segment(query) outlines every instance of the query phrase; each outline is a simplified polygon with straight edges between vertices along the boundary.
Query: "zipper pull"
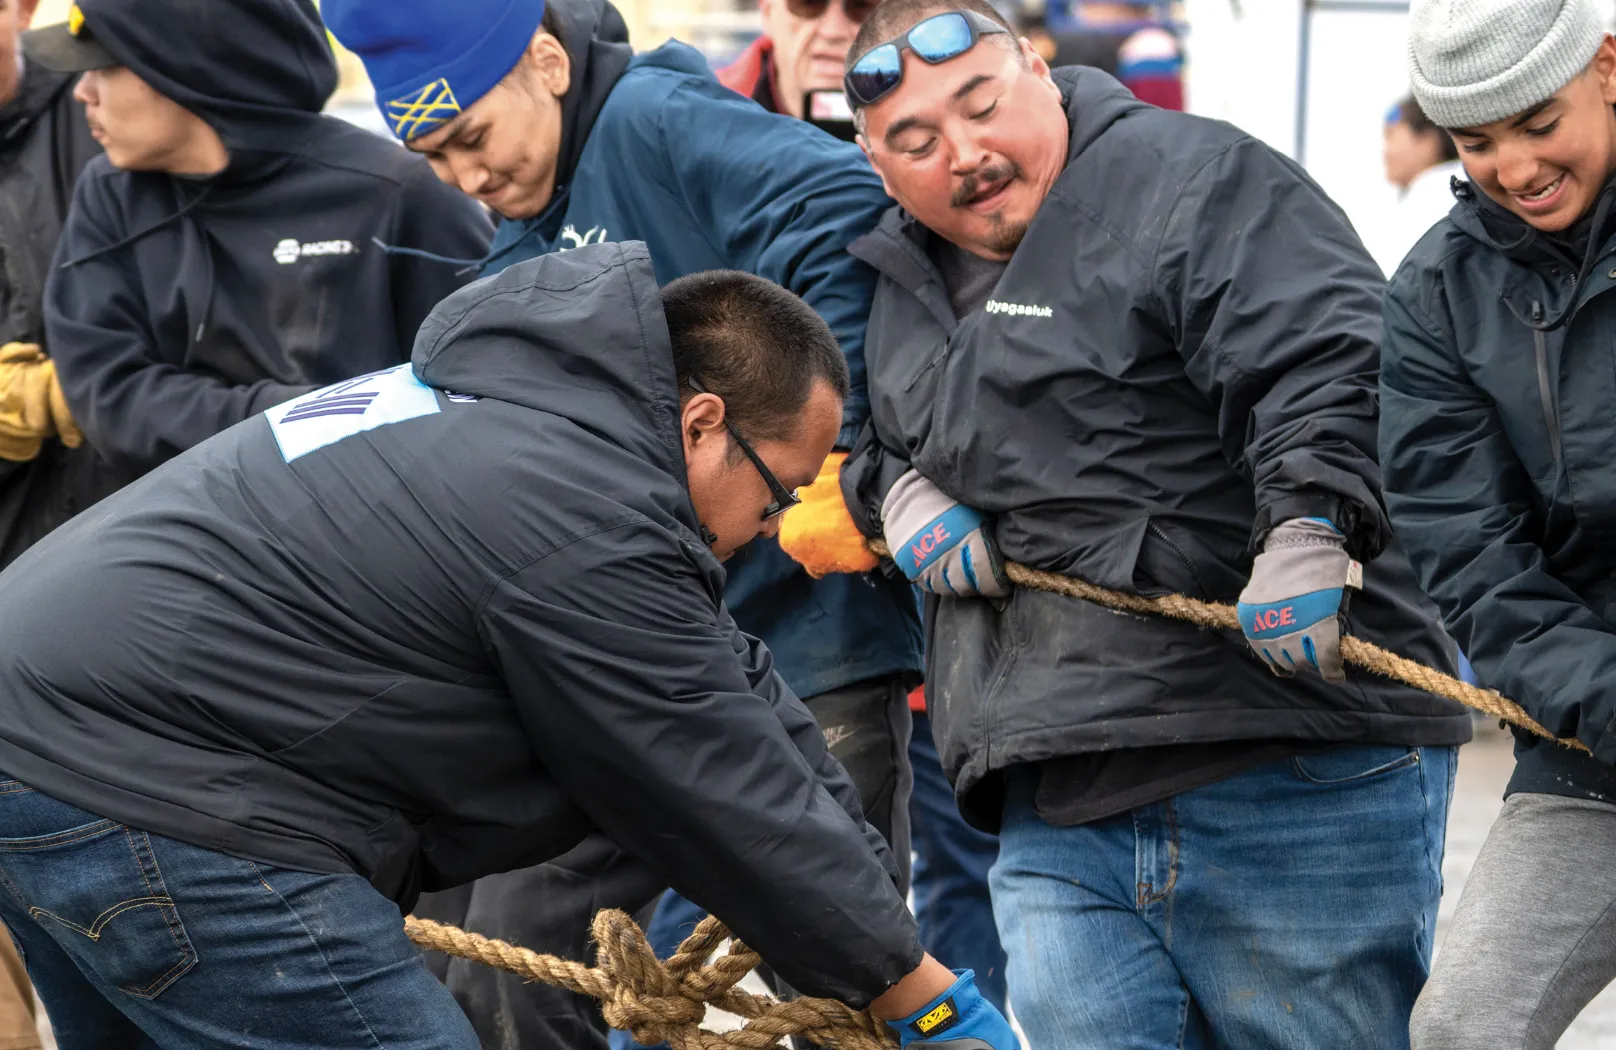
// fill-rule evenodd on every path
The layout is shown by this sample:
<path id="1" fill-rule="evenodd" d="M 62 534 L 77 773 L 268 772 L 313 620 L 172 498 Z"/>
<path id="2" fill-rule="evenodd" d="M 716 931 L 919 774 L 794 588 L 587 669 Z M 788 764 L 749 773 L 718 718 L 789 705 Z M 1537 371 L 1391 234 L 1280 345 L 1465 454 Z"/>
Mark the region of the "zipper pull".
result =
<path id="1" fill-rule="evenodd" d="M 1532 308 L 1532 319 L 1534 323 L 1541 323 L 1544 318 L 1544 309 L 1541 301 L 1534 300 Z"/>

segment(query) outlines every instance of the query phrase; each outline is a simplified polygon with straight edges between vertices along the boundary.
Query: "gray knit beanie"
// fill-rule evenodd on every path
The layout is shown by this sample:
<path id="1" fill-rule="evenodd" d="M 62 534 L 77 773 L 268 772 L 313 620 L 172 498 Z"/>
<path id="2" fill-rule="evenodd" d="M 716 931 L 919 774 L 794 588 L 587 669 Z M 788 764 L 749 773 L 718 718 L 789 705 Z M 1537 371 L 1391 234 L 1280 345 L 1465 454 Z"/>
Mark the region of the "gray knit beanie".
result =
<path id="1" fill-rule="evenodd" d="M 1409 70 L 1414 97 L 1433 123 L 1445 128 L 1472 128 L 1515 115 L 1554 95 L 1589 64 L 1606 32 L 1593 0 L 1415 0 L 1410 13 Z"/>

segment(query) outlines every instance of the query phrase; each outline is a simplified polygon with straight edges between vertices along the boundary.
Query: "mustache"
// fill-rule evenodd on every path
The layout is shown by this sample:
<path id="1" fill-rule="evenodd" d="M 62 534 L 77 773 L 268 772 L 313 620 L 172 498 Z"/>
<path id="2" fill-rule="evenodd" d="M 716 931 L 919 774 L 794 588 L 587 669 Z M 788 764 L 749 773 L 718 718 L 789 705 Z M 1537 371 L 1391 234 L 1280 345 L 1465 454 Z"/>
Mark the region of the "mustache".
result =
<path id="1" fill-rule="evenodd" d="M 1022 171 L 1017 163 L 1008 160 L 1001 164 L 993 165 L 965 176 L 952 195 L 950 204 L 955 207 L 963 207 L 975 197 L 982 186 L 1022 177 Z"/>

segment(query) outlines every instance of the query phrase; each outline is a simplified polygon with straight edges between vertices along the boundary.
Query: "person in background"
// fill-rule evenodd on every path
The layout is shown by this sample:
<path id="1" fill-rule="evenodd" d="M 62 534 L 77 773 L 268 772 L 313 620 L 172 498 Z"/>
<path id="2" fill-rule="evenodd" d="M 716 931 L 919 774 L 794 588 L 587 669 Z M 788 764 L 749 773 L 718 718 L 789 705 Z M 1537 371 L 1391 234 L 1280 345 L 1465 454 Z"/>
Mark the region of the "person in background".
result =
<path id="1" fill-rule="evenodd" d="M 1053 66 L 1088 65 L 1112 74 L 1141 100 L 1165 109 L 1184 110 L 1183 47 L 1168 23 L 1166 4 L 1151 2 L 1119 2 L 1115 0 L 1073 0 L 1069 3 L 1052 3 L 1033 32 L 1043 58 Z"/>
<path id="2" fill-rule="evenodd" d="M 85 104 L 91 130 L 106 152 L 85 167 L 44 286 L 45 358 L 0 362 L 12 370 L 0 409 L 19 411 L 42 441 L 77 428 L 108 468 L 81 507 L 261 410 L 322 386 L 406 361 L 420 322 L 438 301 L 473 277 L 383 248 L 387 244 L 461 254 L 483 251 L 492 229 L 482 210 L 437 182 L 427 164 L 385 140 L 319 112 L 337 83 L 335 63 L 312 0 L 252 0 L 200 5 L 188 0 L 81 0 L 64 24 L 32 31 L 26 41 L 27 60 L 79 79 L 74 93 Z M 49 527 L 72 515 L 64 503 Z"/>
<path id="3" fill-rule="evenodd" d="M 33 16 L 35 0 L 0 0 L 0 297 L 0 508 L 0 564 L 2 568 L 59 522 L 96 498 L 106 467 L 63 413 L 66 429 L 58 431 L 36 415 L 42 403 L 30 397 L 30 382 L 41 368 L 47 372 L 43 308 L 45 282 L 79 174 L 100 149 L 90 131 L 82 104 L 73 97 L 73 77 L 50 69 L 25 55 L 19 38 Z"/>
<path id="4" fill-rule="evenodd" d="M 1409 77 L 1424 114 L 1455 139 L 1468 180 L 1457 185 L 1457 204 L 1410 251 L 1385 290 L 1381 382 L 1381 454 L 1390 519 L 1409 549 L 1420 580 L 1485 685 L 1513 698 L 1554 736 L 1579 740 L 1585 751 L 1516 730 L 1516 763 L 1502 807 L 1465 882 L 1450 930 L 1411 1020 L 1416 1050 L 1551 1050 L 1588 1003 L 1616 977 L 1616 584 L 1610 523 L 1616 522 L 1616 375 L 1610 366 L 1616 319 L 1616 41 L 1596 0 L 1416 0 L 1410 11 Z"/>
<path id="5" fill-rule="evenodd" d="M 928 688 L 938 749 L 968 820 L 1001 836 L 992 885 L 1014 1009 L 1034 1050 L 1406 1046 L 1409 1014 L 1429 966 L 1452 768 L 1471 726 L 1462 706 L 1342 665 L 1341 638 L 1349 632 L 1446 670 L 1453 655 L 1384 515 L 1375 456 L 1381 277 L 1341 211 L 1294 162 L 1228 124 L 1148 106 L 1098 69 L 1050 69 L 982 0 L 886 0 L 860 28 L 846 77 L 864 148 L 898 205 L 849 249 L 881 272 L 867 330 L 871 423 L 845 467 L 842 485 L 864 535 L 884 538 L 903 572 L 929 590 Z M 1137 595 L 1181 594 L 1238 605 L 1241 630 L 1212 631 L 1009 584 L 1004 559 Z"/>
<path id="6" fill-rule="evenodd" d="M 719 80 L 727 87 L 760 103 L 766 110 L 801 119 L 809 117 L 806 102 L 810 93 L 824 91 L 840 95 L 843 62 L 858 28 L 880 0 L 758 0 L 763 33 L 732 63 L 717 72 Z"/>
<path id="7" fill-rule="evenodd" d="M 486 204 L 503 218 L 488 256 L 471 262 L 491 274 L 518 261 L 599 242 L 644 240 L 661 280 L 718 267 L 754 273 L 799 293 L 828 323 L 846 354 L 853 379 L 842 432 L 818 479 L 799 494 L 804 504 L 830 500 L 841 510 L 838 470 L 868 411 L 861 348 L 875 275 L 844 250 L 890 203 L 854 147 L 746 101 L 717 81 L 700 53 L 676 41 L 637 56 L 617 32 L 622 22 L 602 0 L 470 0 L 458 3 L 326 0 L 322 8 L 337 38 L 362 60 L 398 139 L 427 158 L 442 179 Z M 833 755 L 850 771 L 872 825 L 887 836 L 908 886 L 908 690 L 919 678 L 921 639 L 914 593 L 905 581 L 870 572 L 814 579 L 780 548 L 773 523 L 728 565 L 724 599 L 742 629 L 767 643 L 783 675 L 823 727 Z M 635 912 L 669 886 L 644 864 L 613 868 L 647 872 L 655 881 L 637 902 L 629 892 L 647 888 L 624 877 L 611 888 L 574 865 L 566 897 L 552 893 L 544 910 L 517 903 L 534 896 L 510 885 L 532 879 L 549 891 L 559 884 L 541 871 L 505 873 L 453 905 L 484 924 L 477 931 L 545 950 L 570 951 L 586 932 L 593 912 L 608 903 Z M 585 1002 L 565 1028 L 521 981 L 466 970 L 449 976 L 487 1045 L 516 1029 L 532 1048 L 604 1046 L 597 1009 Z M 497 895 L 510 904 L 484 908 L 479 898 Z M 610 863 L 609 849 L 592 863 Z"/>
<path id="8" fill-rule="evenodd" d="M 42 306 L 45 276 L 72 197 L 72 187 L 82 169 L 100 150 L 90 133 L 82 104 L 72 97 L 73 79 L 26 59 L 20 39 L 34 16 L 36 0 L 0 0 L 0 406 L 0 498 L 0 568 L 7 564 L 48 530 L 48 523 L 73 510 L 85 489 L 94 490 L 95 457 L 70 425 L 64 442 L 60 433 L 47 439 L 34 433 L 10 384 L 28 371 L 9 363 L 43 360 L 44 332 Z M 40 1046 L 32 988 L 10 938 L 0 931 L 0 1050 L 36 1050 Z"/>
<path id="9" fill-rule="evenodd" d="M 1387 114 L 1383 138 L 1383 156 L 1387 180 L 1398 190 L 1395 214 L 1383 227 L 1379 243 L 1370 245 L 1371 254 L 1389 278 L 1416 242 L 1454 207 L 1453 179 L 1465 179 L 1455 143 L 1449 134 L 1430 120 L 1412 94 L 1398 102 Z"/>

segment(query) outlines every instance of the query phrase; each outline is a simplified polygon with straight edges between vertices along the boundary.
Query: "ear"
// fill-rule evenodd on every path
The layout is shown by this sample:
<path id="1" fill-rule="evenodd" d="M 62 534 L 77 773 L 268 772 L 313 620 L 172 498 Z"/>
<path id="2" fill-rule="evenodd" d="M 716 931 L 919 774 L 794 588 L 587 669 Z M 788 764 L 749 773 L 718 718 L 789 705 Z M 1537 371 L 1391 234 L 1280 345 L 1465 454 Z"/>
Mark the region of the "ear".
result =
<path id="1" fill-rule="evenodd" d="M 1596 52 L 1591 66 L 1600 84 L 1602 100 L 1607 104 L 1616 104 L 1616 42 L 1611 35 L 1607 34 Z"/>
<path id="2" fill-rule="evenodd" d="M 565 95 L 570 86 L 571 78 L 570 57 L 559 39 L 540 28 L 530 41 L 525 57 L 532 63 L 539 80 L 550 94 L 558 99 Z"/>
<path id="3" fill-rule="evenodd" d="M 687 455 L 703 442 L 713 439 L 722 432 L 725 415 L 725 403 L 712 393 L 697 393 L 688 399 L 681 408 L 681 434 Z"/>
<path id="4" fill-rule="evenodd" d="M 1035 44 L 1028 38 L 1024 37 L 1018 42 L 1029 69 L 1033 74 L 1058 91 L 1058 86 L 1054 84 L 1051 68 L 1043 55 Z"/>

